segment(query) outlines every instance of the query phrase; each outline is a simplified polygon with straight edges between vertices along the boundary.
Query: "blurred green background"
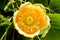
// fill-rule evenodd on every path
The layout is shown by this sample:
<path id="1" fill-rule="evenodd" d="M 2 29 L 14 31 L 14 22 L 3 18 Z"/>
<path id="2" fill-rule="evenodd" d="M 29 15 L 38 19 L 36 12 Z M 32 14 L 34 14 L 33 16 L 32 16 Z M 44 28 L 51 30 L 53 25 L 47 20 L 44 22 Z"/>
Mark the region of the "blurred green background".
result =
<path id="1" fill-rule="evenodd" d="M 19 8 L 22 3 L 25 3 L 20 0 L 0 0 L 0 40 L 40 40 L 36 37 L 32 39 L 28 38 L 27 38 L 19 34 L 14 28 L 14 26 L 12 20 L 13 15 L 16 10 L 18 10 L 18 6 Z M 24 0 L 22 1 L 29 2 L 30 2 L 34 4 L 35 3 L 39 3 L 43 4 L 46 8 L 47 12 L 47 14 L 50 18 L 51 22 L 50 20 L 51 26 L 51 28 L 46 36 L 47 37 L 41 38 L 39 39 L 42 40 L 60 40 L 60 0 Z M 40 34 L 39 38 L 41 36 Z"/>

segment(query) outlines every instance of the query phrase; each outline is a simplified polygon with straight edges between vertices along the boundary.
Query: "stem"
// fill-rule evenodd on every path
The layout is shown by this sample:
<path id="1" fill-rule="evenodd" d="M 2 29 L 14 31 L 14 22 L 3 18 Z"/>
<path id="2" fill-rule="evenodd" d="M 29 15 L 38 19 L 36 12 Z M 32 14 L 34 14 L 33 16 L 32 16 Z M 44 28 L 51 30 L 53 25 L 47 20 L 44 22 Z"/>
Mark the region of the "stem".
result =
<path id="1" fill-rule="evenodd" d="M 48 9 L 49 13 L 53 12 L 55 13 L 57 12 L 55 12 L 51 9 L 48 7 L 46 7 L 44 8 Z"/>
<path id="2" fill-rule="evenodd" d="M 40 40 L 41 40 L 39 37 L 39 36 L 36 37 Z"/>
<path id="3" fill-rule="evenodd" d="M 7 31 L 2 35 L 2 36 L 0 40 L 3 40 L 4 36 L 6 35 Z"/>
<path id="4" fill-rule="evenodd" d="M 16 1 L 16 6 L 18 10 L 19 8 L 19 7 Z"/>
<path id="5" fill-rule="evenodd" d="M 4 40 L 6 40 L 6 38 L 7 34 L 4 38 Z"/>
<path id="6" fill-rule="evenodd" d="M 45 7 L 47 10 L 48 8 L 49 14 L 50 12 L 50 8 L 49 7 Z"/>
<path id="7" fill-rule="evenodd" d="M 6 29 L 5 33 L 3 34 L 0 40 L 3 40 L 4 36 L 6 36 L 6 35 L 8 31 L 8 30 L 12 24 L 10 24 Z"/>
<path id="8" fill-rule="evenodd" d="M 12 2 L 12 6 L 14 12 L 14 4 Z"/>

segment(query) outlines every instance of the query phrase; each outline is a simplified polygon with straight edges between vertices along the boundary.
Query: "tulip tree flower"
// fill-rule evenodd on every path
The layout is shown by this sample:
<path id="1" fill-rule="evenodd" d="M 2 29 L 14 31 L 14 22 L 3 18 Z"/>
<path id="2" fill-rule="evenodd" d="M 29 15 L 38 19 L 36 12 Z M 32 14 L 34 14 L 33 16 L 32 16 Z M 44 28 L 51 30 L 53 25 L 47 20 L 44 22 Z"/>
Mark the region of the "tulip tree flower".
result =
<path id="1" fill-rule="evenodd" d="M 44 37 L 48 32 L 50 28 L 50 20 L 46 13 L 46 11 L 45 7 L 41 4 L 33 4 L 29 2 L 26 2 L 20 6 L 19 10 L 16 11 L 13 16 L 13 21 L 15 29 L 19 32 L 18 33 L 26 37 L 33 38 L 38 35 L 42 35 L 41 34 L 43 35 L 40 37 Z"/>

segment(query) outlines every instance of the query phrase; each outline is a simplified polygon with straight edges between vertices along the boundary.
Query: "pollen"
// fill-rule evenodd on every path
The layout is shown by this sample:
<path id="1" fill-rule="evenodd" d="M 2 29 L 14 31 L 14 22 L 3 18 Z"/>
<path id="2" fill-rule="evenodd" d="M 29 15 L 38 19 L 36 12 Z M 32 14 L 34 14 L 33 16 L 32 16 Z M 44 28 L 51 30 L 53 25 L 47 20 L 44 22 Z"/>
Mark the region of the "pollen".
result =
<path id="1" fill-rule="evenodd" d="M 19 10 L 19 11 L 16 16 L 16 19 L 15 20 L 19 28 L 24 32 L 28 34 L 33 34 L 37 32 L 39 30 L 43 28 L 44 28 L 45 24 L 46 24 L 46 20 L 44 10 L 38 6 L 30 5 L 24 7 L 20 9 Z M 22 22 L 21 23 L 21 21 L 22 21 Z"/>

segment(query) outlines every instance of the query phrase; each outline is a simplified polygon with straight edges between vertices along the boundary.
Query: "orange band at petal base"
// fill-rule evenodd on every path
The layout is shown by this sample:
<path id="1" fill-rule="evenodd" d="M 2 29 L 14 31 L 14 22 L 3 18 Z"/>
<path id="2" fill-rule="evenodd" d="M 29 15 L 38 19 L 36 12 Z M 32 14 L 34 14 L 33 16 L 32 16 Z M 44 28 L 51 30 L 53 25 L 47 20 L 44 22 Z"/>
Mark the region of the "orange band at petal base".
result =
<path id="1" fill-rule="evenodd" d="M 44 9 L 39 6 L 37 6 L 30 4 L 32 5 L 27 5 L 26 7 L 26 5 L 20 8 L 13 19 L 14 19 L 14 23 L 17 24 L 17 27 L 26 34 L 25 36 L 28 34 L 29 35 L 33 34 L 36 35 L 34 34 L 40 30 L 43 30 L 46 26 L 47 22 L 45 10 L 42 10 Z M 18 29 L 17 28 L 17 30 L 18 30 Z M 23 33 L 23 35 L 24 35 L 24 34 Z"/>

